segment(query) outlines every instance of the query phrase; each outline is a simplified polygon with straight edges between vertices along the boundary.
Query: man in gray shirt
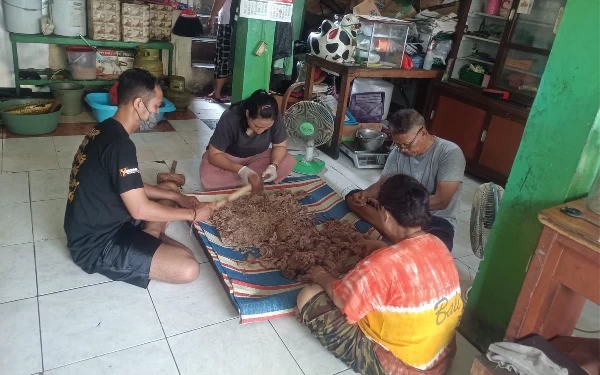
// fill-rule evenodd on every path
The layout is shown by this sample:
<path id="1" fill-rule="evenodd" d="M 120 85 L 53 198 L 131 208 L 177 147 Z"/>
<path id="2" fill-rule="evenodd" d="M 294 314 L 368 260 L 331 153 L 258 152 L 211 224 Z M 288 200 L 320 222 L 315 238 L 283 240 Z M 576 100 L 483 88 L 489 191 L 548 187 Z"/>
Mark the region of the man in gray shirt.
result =
<path id="1" fill-rule="evenodd" d="M 425 127 L 425 120 L 417 111 L 410 109 L 397 111 L 389 120 L 389 125 L 396 147 L 390 154 L 383 170 L 381 178 L 374 184 L 365 190 L 351 192 L 346 196 L 346 200 L 352 211 L 364 220 L 370 223 L 388 240 L 394 243 L 399 241 L 390 233 L 385 233 L 384 217 L 381 216 L 376 208 L 380 188 L 387 178 L 399 174 L 409 175 L 423 184 L 430 193 L 429 204 L 432 216 L 432 221 L 425 231 L 436 236 L 445 243 L 449 250 L 452 250 L 459 206 L 460 189 L 464 174 L 465 166 L 465 159 L 463 153 L 456 144 L 429 134 Z"/>

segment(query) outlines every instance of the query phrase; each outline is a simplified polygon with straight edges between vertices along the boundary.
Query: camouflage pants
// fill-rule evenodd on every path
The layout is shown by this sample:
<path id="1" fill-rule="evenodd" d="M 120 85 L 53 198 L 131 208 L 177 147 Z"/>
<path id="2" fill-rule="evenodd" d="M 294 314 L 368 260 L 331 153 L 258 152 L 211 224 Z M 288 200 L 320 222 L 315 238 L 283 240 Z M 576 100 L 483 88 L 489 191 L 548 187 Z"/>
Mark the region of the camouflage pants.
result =
<path id="1" fill-rule="evenodd" d="M 321 292 L 313 297 L 304 305 L 300 314 L 301 322 L 308 327 L 326 349 L 331 352 L 356 372 L 367 375 L 385 375 L 386 373 L 379 361 L 372 343 L 357 325 L 350 324 L 342 312 L 325 293 Z"/>

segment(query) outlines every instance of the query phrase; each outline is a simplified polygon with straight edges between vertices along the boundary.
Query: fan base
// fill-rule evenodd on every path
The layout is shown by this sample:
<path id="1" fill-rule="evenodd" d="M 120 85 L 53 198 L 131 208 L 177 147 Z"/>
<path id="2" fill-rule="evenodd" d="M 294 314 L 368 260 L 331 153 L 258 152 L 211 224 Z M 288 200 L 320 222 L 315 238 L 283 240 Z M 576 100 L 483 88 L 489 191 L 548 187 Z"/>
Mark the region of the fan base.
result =
<path id="1" fill-rule="evenodd" d="M 323 161 L 315 158 L 314 160 L 310 162 L 305 160 L 304 155 L 296 155 L 296 165 L 292 172 L 301 174 L 312 175 L 317 174 L 324 168 L 325 164 Z"/>

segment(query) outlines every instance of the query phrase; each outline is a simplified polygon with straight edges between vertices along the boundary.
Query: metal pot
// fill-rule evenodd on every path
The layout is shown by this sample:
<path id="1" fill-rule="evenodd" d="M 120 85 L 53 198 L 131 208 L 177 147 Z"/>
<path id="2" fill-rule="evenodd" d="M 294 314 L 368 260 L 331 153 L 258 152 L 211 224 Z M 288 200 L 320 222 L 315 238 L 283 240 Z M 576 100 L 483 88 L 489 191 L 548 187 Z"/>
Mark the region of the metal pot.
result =
<path id="1" fill-rule="evenodd" d="M 358 143 L 360 149 L 366 151 L 373 151 L 378 149 L 382 146 L 386 139 L 387 135 L 380 131 L 372 129 L 358 129 L 356 133 L 356 139 Z"/>

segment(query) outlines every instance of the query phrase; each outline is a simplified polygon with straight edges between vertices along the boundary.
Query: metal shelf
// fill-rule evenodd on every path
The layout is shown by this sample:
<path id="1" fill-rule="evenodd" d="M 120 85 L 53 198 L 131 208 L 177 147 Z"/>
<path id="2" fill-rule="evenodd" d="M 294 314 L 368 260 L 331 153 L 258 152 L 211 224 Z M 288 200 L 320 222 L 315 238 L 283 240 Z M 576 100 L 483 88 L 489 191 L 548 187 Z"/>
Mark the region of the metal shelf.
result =
<path id="1" fill-rule="evenodd" d="M 9 33 L 10 41 L 18 43 L 41 44 L 52 44 L 78 46 L 88 46 L 80 37 L 69 37 L 52 35 L 46 36 L 42 34 L 25 34 Z M 86 38 L 86 39 L 92 46 L 97 47 L 126 48 L 136 48 L 140 46 L 149 49 L 160 49 L 171 50 L 174 48 L 173 44 L 167 41 L 152 41 L 145 43 L 116 41 L 108 40 L 94 40 Z"/>
<path id="2" fill-rule="evenodd" d="M 496 15 L 492 15 L 481 12 L 469 12 L 468 15 L 472 17 L 478 16 L 483 17 L 489 18 L 500 19 L 506 21 L 506 18 L 501 16 Z"/>
<path id="3" fill-rule="evenodd" d="M 48 85 L 51 79 L 30 79 L 24 80 L 20 79 L 19 74 L 23 70 L 19 68 L 19 63 L 17 45 L 21 43 L 28 44 L 48 44 L 78 46 L 87 46 L 84 40 L 78 37 L 68 37 L 62 36 L 37 34 L 31 35 L 27 34 L 9 33 L 9 37 L 11 44 L 13 59 L 13 65 L 15 77 L 15 89 L 17 96 L 20 96 L 20 89 L 21 85 L 37 85 L 35 86 Z M 136 48 L 142 46 L 148 49 L 168 50 L 168 75 L 172 74 L 173 53 L 174 45 L 167 41 L 152 41 L 145 43 L 115 41 L 111 40 L 95 40 L 86 38 L 90 45 L 97 47 L 122 48 Z M 94 80 L 90 81 L 68 80 L 52 80 L 52 82 L 61 82 L 78 83 L 87 86 L 106 86 L 114 84 L 115 80 Z"/>
<path id="4" fill-rule="evenodd" d="M 542 77 L 542 75 L 534 73 L 529 72 L 524 70 L 519 69 L 506 66 L 502 67 L 506 70 L 512 71 L 540 78 Z"/>
<path id="5" fill-rule="evenodd" d="M 81 80 L 61 80 L 53 79 L 51 83 L 76 83 L 80 84 L 84 86 L 109 86 L 114 84 L 117 80 L 89 80 L 85 81 Z M 50 79 L 20 79 L 20 85 L 30 85 L 41 86 L 50 84 Z"/>
<path id="6" fill-rule="evenodd" d="M 468 38 L 478 40 L 487 42 L 496 44 L 500 44 L 500 40 L 496 40 L 485 38 L 465 34 L 464 37 L 464 38 Z"/>
<path id="7" fill-rule="evenodd" d="M 464 59 L 477 62 L 480 63 L 493 66 L 495 65 L 495 62 L 491 62 L 489 61 L 483 60 L 468 56 L 463 56 L 465 57 L 459 57 L 459 59 Z"/>

